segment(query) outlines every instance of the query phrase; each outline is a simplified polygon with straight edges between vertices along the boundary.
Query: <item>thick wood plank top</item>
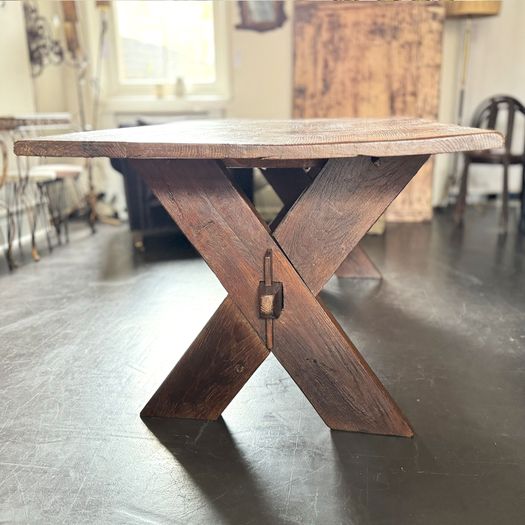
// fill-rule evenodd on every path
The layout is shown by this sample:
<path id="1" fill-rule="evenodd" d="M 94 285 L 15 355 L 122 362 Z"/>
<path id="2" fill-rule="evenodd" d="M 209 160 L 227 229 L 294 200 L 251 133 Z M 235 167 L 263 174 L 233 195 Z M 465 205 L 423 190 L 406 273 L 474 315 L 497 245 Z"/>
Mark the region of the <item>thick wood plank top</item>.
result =
<path id="1" fill-rule="evenodd" d="M 495 148 L 503 145 L 502 136 L 497 132 L 464 127 L 411 118 L 389 118 L 385 119 L 315 119 L 293 120 L 250 120 L 246 119 L 191 120 L 159 125 L 75 133 L 18 141 L 15 145 L 15 154 L 22 155 L 73 157 L 159 158 L 238 159 L 313 159 L 343 157 L 350 157 L 358 155 L 389 156 L 442 153 Z"/>

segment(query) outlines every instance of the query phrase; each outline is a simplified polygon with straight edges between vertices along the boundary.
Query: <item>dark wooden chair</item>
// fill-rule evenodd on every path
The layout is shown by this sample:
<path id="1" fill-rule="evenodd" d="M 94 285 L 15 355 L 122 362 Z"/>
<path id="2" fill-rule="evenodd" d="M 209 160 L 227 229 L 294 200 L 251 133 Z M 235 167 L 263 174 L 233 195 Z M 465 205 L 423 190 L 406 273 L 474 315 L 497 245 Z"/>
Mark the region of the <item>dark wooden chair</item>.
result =
<path id="1" fill-rule="evenodd" d="M 520 113 L 525 117 L 525 106 L 515 99 L 509 96 L 496 96 L 483 101 L 477 109 L 472 122 L 473 127 L 504 130 L 505 136 L 505 143 L 503 148 L 495 150 L 464 152 L 465 161 L 462 175 L 459 195 L 456 204 L 454 216 L 457 223 L 462 223 L 465 208 L 469 168 L 471 164 L 494 164 L 503 166 L 503 197 L 501 220 L 502 227 L 506 230 L 508 222 L 508 176 L 509 166 L 519 164 L 523 166 L 522 175 L 523 179 L 521 198 L 520 230 L 525 232 L 525 142 L 519 152 L 512 151 L 516 127 L 516 115 Z"/>

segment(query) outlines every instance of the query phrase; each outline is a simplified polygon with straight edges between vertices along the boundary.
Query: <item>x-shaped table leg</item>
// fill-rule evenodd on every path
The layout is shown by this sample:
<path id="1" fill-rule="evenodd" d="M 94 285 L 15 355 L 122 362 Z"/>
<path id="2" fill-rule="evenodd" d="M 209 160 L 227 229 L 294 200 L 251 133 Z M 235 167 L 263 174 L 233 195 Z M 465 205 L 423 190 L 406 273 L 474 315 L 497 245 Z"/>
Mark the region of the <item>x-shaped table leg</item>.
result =
<path id="1" fill-rule="evenodd" d="M 216 419 L 268 354 L 265 344 L 265 321 L 259 317 L 257 289 L 263 278 L 263 260 L 268 250 L 272 251 L 274 280 L 283 283 L 285 302 L 281 316 L 274 323 L 274 342 L 272 351 L 329 427 L 334 429 L 406 436 L 412 435 L 412 430 L 396 404 L 341 328 L 316 297 L 322 287 L 383 211 L 425 162 L 428 156 L 374 158 L 364 157 L 330 160 L 281 221 L 272 234 L 252 207 L 234 187 L 225 168 L 219 162 L 203 160 L 133 160 L 134 168 L 144 176 L 157 197 L 223 284 L 229 295 L 144 409 L 142 415 Z"/>
<path id="2" fill-rule="evenodd" d="M 273 189 L 279 198 L 283 203 L 283 207 L 275 219 L 270 226 L 273 231 L 287 214 L 289 210 L 303 192 L 307 189 L 318 174 L 322 167 L 315 166 L 307 170 L 300 168 L 268 168 L 263 170 L 264 177 Z M 357 244 L 343 261 L 336 271 L 336 276 L 340 278 L 356 278 L 381 279 L 381 274 L 370 259 L 363 248 Z"/>

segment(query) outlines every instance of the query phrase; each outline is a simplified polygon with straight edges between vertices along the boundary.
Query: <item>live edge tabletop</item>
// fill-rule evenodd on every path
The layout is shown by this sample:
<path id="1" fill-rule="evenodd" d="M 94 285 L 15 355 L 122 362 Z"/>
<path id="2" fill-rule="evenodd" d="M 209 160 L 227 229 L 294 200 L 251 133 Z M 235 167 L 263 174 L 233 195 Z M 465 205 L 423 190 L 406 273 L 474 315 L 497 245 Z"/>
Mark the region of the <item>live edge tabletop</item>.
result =
<path id="1" fill-rule="evenodd" d="M 127 158 L 222 283 L 228 295 L 142 411 L 141 416 L 151 416 L 216 420 L 271 351 L 293 379 L 330 429 L 412 437 L 414 431 L 395 401 L 317 295 L 332 275 L 381 276 L 358 244 L 363 236 L 432 154 L 498 148 L 504 144 L 500 133 L 410 118 L 376 119 L 247 120 L 194 120 L 162 125 L 84 132 L 18 141 L 14 146 L 17 155 Z M 271 224 L 267 225 L 233 182 L 229 169 L 245 166 L 259 167 L 285 205 Z"/>

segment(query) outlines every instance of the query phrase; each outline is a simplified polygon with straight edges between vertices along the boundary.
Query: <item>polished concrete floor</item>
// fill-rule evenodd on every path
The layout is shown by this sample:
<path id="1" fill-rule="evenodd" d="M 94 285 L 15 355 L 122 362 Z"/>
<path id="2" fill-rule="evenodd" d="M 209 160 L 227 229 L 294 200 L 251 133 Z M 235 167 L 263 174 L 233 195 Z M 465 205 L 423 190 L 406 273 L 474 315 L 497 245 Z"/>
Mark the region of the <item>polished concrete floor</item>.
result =
<path id="1" fill-rule="evenodd" d="M 331 280 L 321 295 L 394 396 L 414 426 L 417 435 L 412 439 L 373 436 L 329 431 L 275 359 L 270 357 L 226 410 L 222 420 L 212 423 L 169 420 L 141 421 L 138 412 L 225 295 L 223 289 L 207 267 L 184 242 L 153 242 L 145 258 L 133 254 L 127 228 L 103 227 L 92 237 L 83 226 L 75 230 L 71 244 L 43 257 L 39 264 L 27 263 L 11 274 L 0 269 L 0 523 L 132 524 L 153 523 L 196 524 L 477 524 L 525 524 L 525 239 L 512 230 L 505 236 L 499 236 L 494 208 L 469 209 L 463 231 L 454 230 L 449 214 L 438 215 L 431 225 L 392 225 L 385 237 L 369 237 L 364 244 L 384 275 L 383 282 Z"/>

